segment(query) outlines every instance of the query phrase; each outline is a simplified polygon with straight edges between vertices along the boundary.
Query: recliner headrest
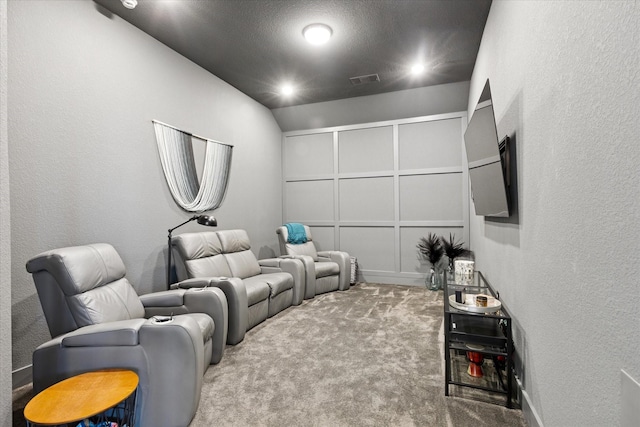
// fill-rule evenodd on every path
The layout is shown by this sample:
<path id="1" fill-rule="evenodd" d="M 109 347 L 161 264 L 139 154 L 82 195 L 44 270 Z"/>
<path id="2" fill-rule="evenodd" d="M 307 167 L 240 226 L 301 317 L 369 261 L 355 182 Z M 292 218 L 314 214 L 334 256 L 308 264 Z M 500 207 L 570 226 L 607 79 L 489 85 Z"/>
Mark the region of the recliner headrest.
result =
<path id="1" fill-rule="evenodd" d="M 222 247 L 223 253 L 231 253 L 244 251 L 252 249 L 248 235 L 246 231 L 242 229 L 237 229 L 235 230 L 228 230 L 218 231 L 217 234 L 220 240 Z"/>
<path id="2" fill-rule="evenodd" d="M 221 254 L 222 252 L 222 246 L 216 232 L 195 232 L 193 233 L 185 233 L 172 237 L 172 245 L 178 249 L 179 253 L 183 260 L 190 260 L 209 257 Z"/>
<path id="3" fill-rule="evenodd" d="M 282 236 L 283 241 L 286 243 L 288 240 L 288 231 L 286 226 L 281 226 L 276 229 L 276 233 Z M 306 225 L 304 225 L 304 227 L 306 235 L 307 242 L 311 241 L 313 240 L 310 228 Z"/>
<path id="4" fill-rule="evenodd" d="M 27 271 L 32 274 L 41 271 L 48 271 L 59 284 L 65 295 L 69 296 L 76 295 L 118 280 L 123 278 L 126 272 L 124 264 L 117 252 L 110 244 L 100 243 L 83 246 L 67 247 L 44 252 L 38 255 L 27 262 L 26 267 Z"/>

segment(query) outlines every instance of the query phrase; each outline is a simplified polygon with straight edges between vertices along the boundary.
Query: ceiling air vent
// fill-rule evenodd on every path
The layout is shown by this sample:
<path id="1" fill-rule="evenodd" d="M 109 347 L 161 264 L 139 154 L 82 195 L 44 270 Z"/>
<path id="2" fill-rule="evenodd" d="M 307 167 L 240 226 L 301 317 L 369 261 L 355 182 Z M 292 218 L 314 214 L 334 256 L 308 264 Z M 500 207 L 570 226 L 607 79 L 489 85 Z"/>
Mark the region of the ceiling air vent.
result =
<path id="1" fill-rule="evenodd" d="M 377 82 L 381 81 L 378 74 L 369 74 L 371 75 L 366 75 L 353 77 L 349 78 L 350 82 L 354 85 L 359 85 Z"/>

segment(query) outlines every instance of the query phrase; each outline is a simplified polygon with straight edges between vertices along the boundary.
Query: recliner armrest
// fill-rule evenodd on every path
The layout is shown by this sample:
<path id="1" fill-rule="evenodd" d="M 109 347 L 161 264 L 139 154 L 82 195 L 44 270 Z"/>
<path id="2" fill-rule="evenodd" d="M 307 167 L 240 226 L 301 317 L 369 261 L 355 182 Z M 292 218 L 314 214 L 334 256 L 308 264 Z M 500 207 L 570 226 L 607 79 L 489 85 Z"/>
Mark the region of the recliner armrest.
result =
<path id="1" fill-rule="evenodd" d="M 177 316 L 170 322 L 156 323 L 152 320 L 136 319 L 87 326 L 48 341 L 37 347 L 33 353 L 33 392 L 38 393 L 53 384 L 80 373 L 104 369 L 130 369 L 138 374 L 139 380 L 136 410 L 142 426 L 175 425 L 188 425 L 194 414 L 200 395 L 203 374 L 205 369 L 203 335 L 197 321 L 188 316 Z M 137 329 L 138 344 L 134 345 L 118 345 L 121 341 L 101 341 L 98 332 L 103 329 L 95 326 L 111 328 L 115 331 L 125 329 Z M 71 342 L 75 339 L 88 341 Z M 66 340 L 66 345 L 60 344 Z"/>
<path id="2" fill-rule="evenodd" d="M 322 258 L 327 261 L 331 261 L 336 262 L 339 266 L 340 273 L 339 284 L 339 290 L 348 290 L 350 286 L 350 276 L 351 272 L 350 257 L 348 253 L 341 251 L 320 251 L 318 253 L 319 259 Z"/>
<path id="3" fill-rule="evenodd" d="M 156 292 L 138 296 L 145 309 L 153 307 L 173 307 L 182 305 L 184 300 L 184 289 L 175 289 L 166 291 Z M 159 314 L 158 312 L 153 314 Z"/>
<path id="4" fill-rule="evenodd" d="M 292 259 L 301 261 L 304 271 L 304 281 L 305 285 L 302 291 L 303 297 L 305 299 L 309 299 L 314 298 L 316 291 L 316 281 L 315 262 L 312 256 L 306 255 L 285 255 L 278 257 L 284 260 Z"/>
<path id="5" fill-rule="evenodd" d="M 207 288 L 191 289 L 185 290 L 184 297 L 184 305 L 190 313 L 203 313 L 207 314 L 214 320 L 215 328 L 213 338 L 213 350 L 211 363 L 218 363 L 222 358 L 228 337 L 228 331 L 229 325 L 228 321 L 229 315 L 228 302 L 225 294 L 219 287 L 209 287 Z"/>
<path id="6" fill-rule="evenodd" d="M 228 335 L 228 304 L 227 299 L 223 291 L 216 287 L 209 286 L 210 280 L 190 280 L 190 284 L 194 285 L 201 282 L 208 286 L 185 289 L 177 289 L 141 295 L 140 299 L 145 309 L 146 318 L 156 315 L 184 314 L 189 313 L 203 313 L 208 315 L 213 319 L 215 326 L 212 342 L 213 347 L 211 363 L 216 364 L 222 359 Z"/>
<path id="7" fill-rule="evenodd" d="M 132 319 L 85 326 L 62 336 L 60 342 L 63 347 L 96 347 L 119 346 L 134 346 L 139 344 L 139 332 L 141 327 L 150 320 L 144 319 Z"/>
<path id="8" fill-rule="evenodd" d="M 224 294 L 227 300 L 228 310 L 228 321 L 227 344 L 234 345 L 242 341 L 246 332 L 248 324 L 248 299 L 245 285 L 240 278 L 212 277 L 206 278 L 197 278 L 187 279 L 173 285 L 173 287 L 180 288 L 219 288 Z"/>
<path id="9" fill-rule="evenodd" d="M 211 285 L 211 281 L 215 277 L 203 277 L 201 278 L 192 278 L 183 280 L 177 283 L 171 284 L 171 289 L 181 289 L 196 288 L 200 288 L 207 287 Z"/>

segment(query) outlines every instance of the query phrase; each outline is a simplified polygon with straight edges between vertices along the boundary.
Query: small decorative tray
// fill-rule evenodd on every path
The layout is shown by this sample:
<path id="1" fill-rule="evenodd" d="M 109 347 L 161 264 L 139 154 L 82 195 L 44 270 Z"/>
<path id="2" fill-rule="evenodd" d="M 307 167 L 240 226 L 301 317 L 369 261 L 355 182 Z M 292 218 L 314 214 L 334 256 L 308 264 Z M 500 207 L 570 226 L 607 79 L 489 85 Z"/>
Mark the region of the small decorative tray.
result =
<path id="1" fill-rule="evenodd" d="M 501 306 L 501 302 L 493 297 L 488 295 L 485 295 L 487 298 L 487 306 L 485 307 L 477 306 L 475 300 L 477 295 L 483 295 L 485 294 L 465 294 L 465 303 L 463 304 L 455 301 L 455 295 L 449 295 L 449 302 L 452 307 L 461 310 L 470 312 L 483 313 L 492 313 L 500 310 Z"/>

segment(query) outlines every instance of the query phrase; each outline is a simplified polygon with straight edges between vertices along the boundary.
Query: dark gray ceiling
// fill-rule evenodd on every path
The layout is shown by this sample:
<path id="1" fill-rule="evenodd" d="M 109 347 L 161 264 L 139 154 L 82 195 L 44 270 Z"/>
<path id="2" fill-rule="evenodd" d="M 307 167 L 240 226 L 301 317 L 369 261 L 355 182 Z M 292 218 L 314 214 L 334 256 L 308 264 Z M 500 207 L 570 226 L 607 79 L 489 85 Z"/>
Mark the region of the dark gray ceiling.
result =
<path id="1" fill-rule="evenodd" d="M 491 0 L 216 0 L 138 0 L 138 5 L 134 10 L 125 9 L 120 0 L 93 0 L 98 4 L 129 22 L 267 107 L 274 108 L 368 95 L 426 86 L 469 80 L 471 75 L 490 6 Z M 310 45 L 302 37 L 302 30 L 307 24 L 326 23 L 333 29 L 333 35 L 328 44 L 319 47 Z M 287 100 L 277 92 L 284 81 L 290 81 L 297 89 L 297 95 Z M 353 85 L 349 78 L 376 73 L 380 76 L 380 82 Z M 421 77 L 412 77 L 409 72 L 410 65 L 419 60 L 425 63 L 428 71 Z"/>

